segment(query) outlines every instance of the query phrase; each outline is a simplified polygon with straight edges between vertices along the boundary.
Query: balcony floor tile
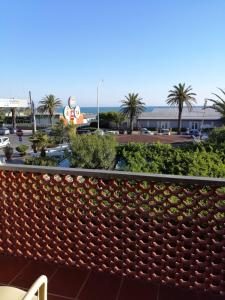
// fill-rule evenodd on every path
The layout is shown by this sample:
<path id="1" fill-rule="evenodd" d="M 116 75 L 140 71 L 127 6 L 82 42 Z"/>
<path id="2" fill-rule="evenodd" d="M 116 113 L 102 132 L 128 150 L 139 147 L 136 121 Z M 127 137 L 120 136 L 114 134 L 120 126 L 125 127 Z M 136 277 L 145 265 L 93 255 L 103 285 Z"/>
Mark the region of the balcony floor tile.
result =
<path id="1" fill-rule="evenodd" d="M 53 294 L 60 295 L 72 298 L 75 298 L 86 279 L 90 271 L 73 268 L 65 267 L 59 267 L 58 269 L 49 282 L 48 292 Z"/>
<path id="2" fill-rule="evenodd" d="M 137 280 L 118 277 L 113 275 L 80 269 L 61 266 L 54 264 L 44 263 L 16 257 L 12 257 L 4 255 L 0 255 L 0 285 L 9 285 L 27 290 L 37 278 L 39 275 L 44 274 L 48 277 L 48 300 L 191 300 L 225 300 L 225 296 L 186 289 L 157 284 L 141 280 Z"/>
<path id="3" fill-rule="evenodd" d="M 159 285 L 155 284 L 145 281 L 130 279 L 124 279 L 119 295 L 118 300 L 128 299 L 131 300 L 135 300 L 139 299 L 144 300 L 157 300 L 158 289 Z"/>
<path id="4" fill-rule="evenodd" d="M 58 295 L 50 294 L 48 294 L 48 300 L 74 300 L 74 298 L 70 298 Z"/>
<path id="5" fill-rule="evenodd" d="M 119 290 L 122 278 L 112 275 L 104 273 L 96 272 L 92 271 L 90 275 L 80 294 L 78 297 L 79 300 L 115 300 Z"/>
<path id="6" fill-rule="evenodd" d="M 158 300 L 191 300 L 198 300 L 196 291 L 185 288 L 171 287 L 173 286 L 164 285 L 160 285 L 159 291 Z"/>
<path id="7" fill-rule="evenodd" d="M 198 295 L 197 300 L 225 300 L 225 295 L 221 296 L 223 295 L 208 293 L 202 292 L 198 292 L 197 295 Z"/>
<path id="8" fill-rule="evenodd" d="M 28 289 L 37 278 L 41 275 L 46 275 L 49 280 L 56 270 L 57 270 L 58 266 L 54 264 L 50 264 L 43 262 L 34 261 L 30 261 L 26 267 L 24 269 L 22 273 L 15 277 L 11 284 L 20 288 L 23 288 Z"/>
<path id="9" fill-rule="evenodd" d="M 12 257 L 4 255 L 0 255 L 0 283 L 3 284 L 9 284 L 17 275 L 28 263 L 28 261 L 27 260 L 22 258 Z"/>

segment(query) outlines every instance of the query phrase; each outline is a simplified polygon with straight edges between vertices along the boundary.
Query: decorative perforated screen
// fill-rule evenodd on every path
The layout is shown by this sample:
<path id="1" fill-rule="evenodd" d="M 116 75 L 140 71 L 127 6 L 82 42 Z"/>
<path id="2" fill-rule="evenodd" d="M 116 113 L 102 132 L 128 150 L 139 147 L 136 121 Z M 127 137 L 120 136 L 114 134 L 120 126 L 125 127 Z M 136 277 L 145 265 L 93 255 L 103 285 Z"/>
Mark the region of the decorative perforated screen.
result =
<path id="1" fill-rule="evenodd" d="M 179 177 L 152 176 L 128 173 L 76 170 L 67 170 L 11 166 L 0 168 L 0 251 L 3 253 L 70 265 L 82 266 L 103 271 L 150 280 L 157 280 L 162 282 L 225 293 L 225 181 L 208 180 Z"/>

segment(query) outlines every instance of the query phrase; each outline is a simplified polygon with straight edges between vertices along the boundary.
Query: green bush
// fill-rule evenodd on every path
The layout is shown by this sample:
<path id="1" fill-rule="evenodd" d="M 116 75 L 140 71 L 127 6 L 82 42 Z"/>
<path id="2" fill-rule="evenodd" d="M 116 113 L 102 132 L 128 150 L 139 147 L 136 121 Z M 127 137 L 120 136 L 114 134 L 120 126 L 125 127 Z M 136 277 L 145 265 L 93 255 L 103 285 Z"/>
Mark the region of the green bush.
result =
<path id="1" fill-rule="evenodd" d="M 114 167 L 116 154 L 116 142 L 114 136 L 85 135 L 75 135 L 71 140 L 71 146 L 72 154 L 70 159 L 71 163 L 71 167 L 75 167 L 95 169 L 110 169 Z"/>
<path id="2" fill-rule="evenodd" d="M 33 150 L 34 148 L 39 151 L 43 148 L 47 147 L 50 142 L 51 144 L 51 139 L 46 133 L 39 131 L 37 131 L 31 138 L 30 136 L 30 140 L 32 143 L 33 144 L 32 146 Z"/>
<path id="3" fill-rule="evenodd" d="M 13 154 L 13 148 L 9 146 L 6 146 L 3 150 L 7 160 L 10 160 Z"/>
<path id="4" fill-rule="evenodd" d="M 209 143 L 216 144 L 218 144 L 216 145 L 225 143 L 225 126 L 224 126 L 220 128 L 216 128 L 212 130 L 209 134 L 208 144 Z"/>
<path id="5" fill-rule="evenodd" d="M 58 166 L 59 160 L 55 159 L 56 158 L 44 157 L 33 157 L 25 159 L 25 164 L 28 165 L 46 166 L 54 166 L 52 167 Z"/>
<path id="6" fill-rule="evenodd" d="M 16 147 L 16 152 L 17 150 L 20 154 L 22 156 L 26 155 L 26 153 L 29 148 L 29 146 L 24 144 L 20 145 Z"/>
<path id="7" fill-rule="evenodd" d="M 192 162 L 189 166 L 189 167 L 188 175 L 199 176 L 222 177 L 225 177 L 225 165 L 222 160 L 219 154 L 216 153 L 211 151 L 212 152 L 208 152 L 204 151 L 195 151 L 193 154 L 192 158 Z"/>
<path id="8" fill-rule="evenodd" d="M 73 124 L 65 125 L 63 121 L 61 120 L 51 128 L 51 139 L 50 139 L 54 145 L 53 146 L 53 147 L 66 141 L 67 143 L 71 136 L 72 136 L 76 134 L 76 125 Z"/>
<path id="9" fill-rule="evenodd" d="M 172 147 L 174 146 L 159 143 L 150 145 L 146 144 L 132 143 L 118 146 L 118 159 L 123 161 L 126 163 L 119 169 L 134 172 L 146 172 L 162 174 L 186 175 L 200 176 L 221 177 L 225 177 L 225 164 L 220 151 L 217 151 L 212 147 L 203 144 L 178 147 Z"/>

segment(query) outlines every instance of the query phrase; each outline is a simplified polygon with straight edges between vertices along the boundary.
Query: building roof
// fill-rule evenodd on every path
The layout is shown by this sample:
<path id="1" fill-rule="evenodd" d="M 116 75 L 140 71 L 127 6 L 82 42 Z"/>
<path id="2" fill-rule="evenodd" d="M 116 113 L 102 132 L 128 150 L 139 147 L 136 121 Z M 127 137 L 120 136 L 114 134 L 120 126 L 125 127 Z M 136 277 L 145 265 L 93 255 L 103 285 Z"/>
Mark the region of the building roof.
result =
<path id="1" fill-rule="evenodd" d="M 176 107 L 155 107 L 149 112 L 144 112 L 137 118 L 140 120 L 170 120 L 177 120 L 178 116 L 178 108 Z M 221 118 L 221 114 L 217 112 L 214 109 L 210 108 L 206 108 L 205 111 L 203 107 L 193 107 L 192 111 L 189 111 L 187 107 L 183 108 L 182 116 L 182 120 L 202 120 L 203 118 L 206 120 L 218 120 Z"/>

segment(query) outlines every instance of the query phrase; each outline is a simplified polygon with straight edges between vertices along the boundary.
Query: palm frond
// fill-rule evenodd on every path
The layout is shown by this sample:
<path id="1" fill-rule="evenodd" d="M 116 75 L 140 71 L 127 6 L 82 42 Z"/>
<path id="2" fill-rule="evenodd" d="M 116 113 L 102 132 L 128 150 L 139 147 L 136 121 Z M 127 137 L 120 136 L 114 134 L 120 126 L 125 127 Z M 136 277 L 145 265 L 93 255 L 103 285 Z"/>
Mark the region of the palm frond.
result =
<path id="1" fill-rule="evenodd" d="M 222 118 L 225 118 L 225 99 L 224 99 L 219 95 L 215 93 L 212 93 L 212 95 L 213 95 L 218 99 L 213 99 L 211 98 L 206 100 L 212 101 L 211 102 L 213 103 L 211 107 L 212 108 L 221 114 Z M 218 89 L 223 93 L 221 94 L 225 95 L 225 91 L 223 89 L 219 88 Z"/>

